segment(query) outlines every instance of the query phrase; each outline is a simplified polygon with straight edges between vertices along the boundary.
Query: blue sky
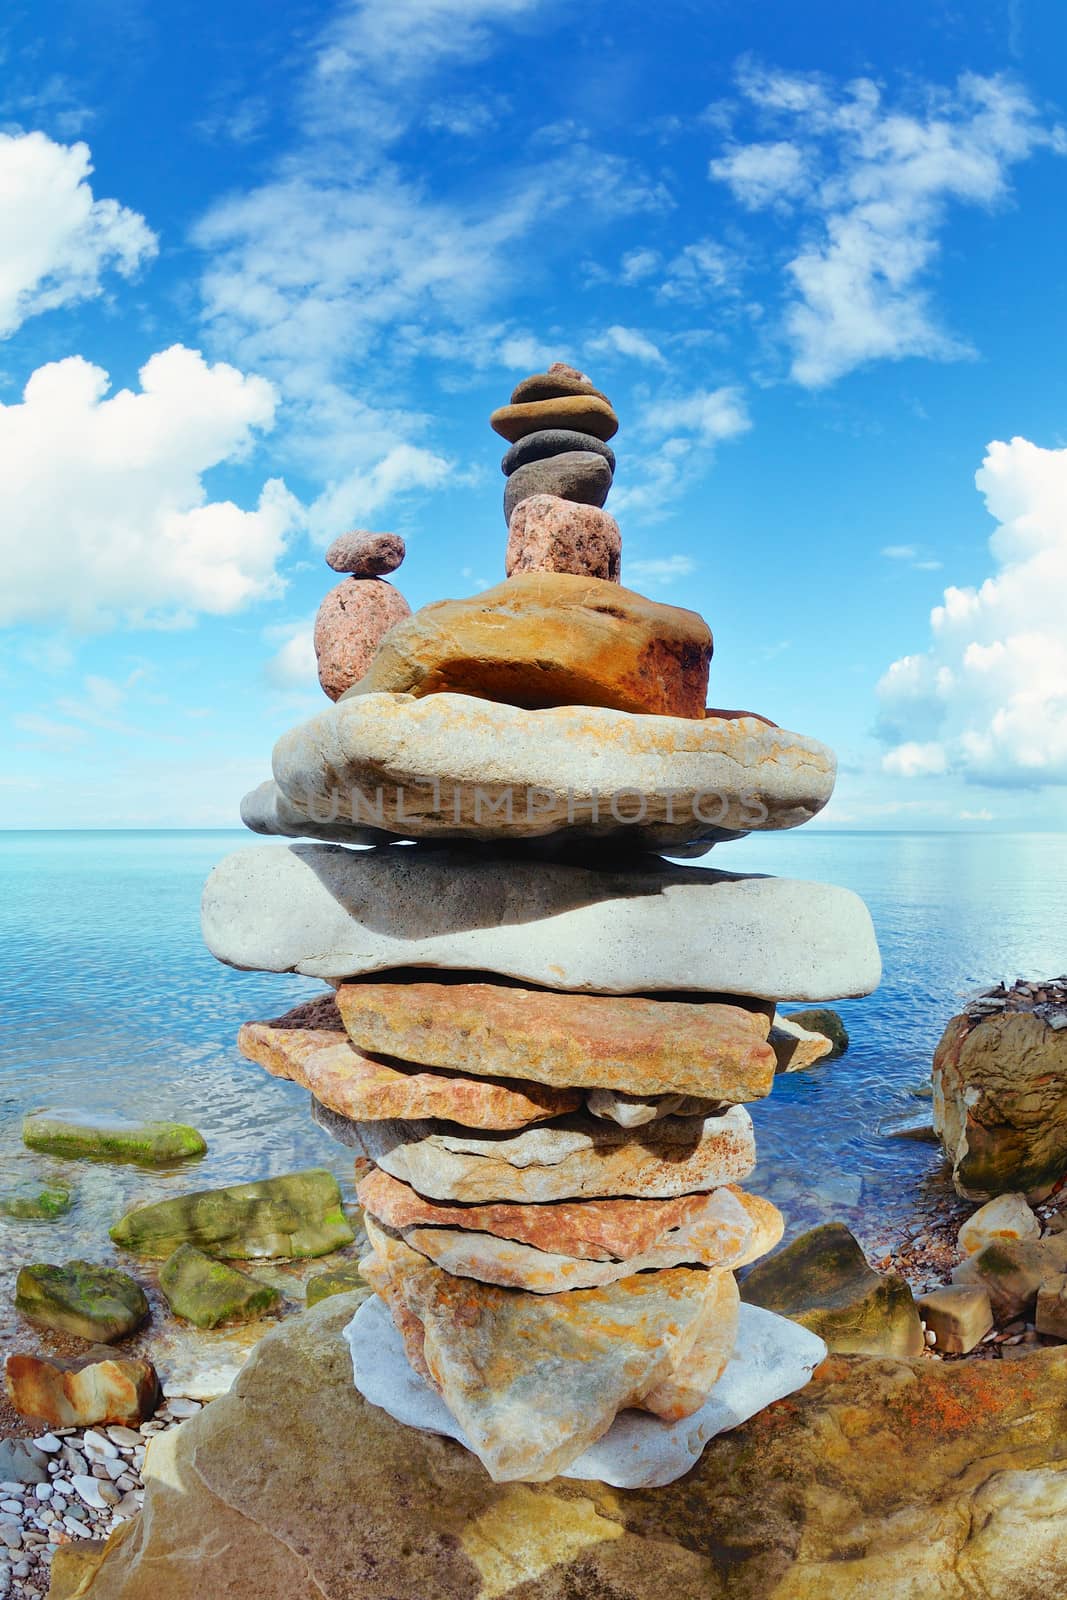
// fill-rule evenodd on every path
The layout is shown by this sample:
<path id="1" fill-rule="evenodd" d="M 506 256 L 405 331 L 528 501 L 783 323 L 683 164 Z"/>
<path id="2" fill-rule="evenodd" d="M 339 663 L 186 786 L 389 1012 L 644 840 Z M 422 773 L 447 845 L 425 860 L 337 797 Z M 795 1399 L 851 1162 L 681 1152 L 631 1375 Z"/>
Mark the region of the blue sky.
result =
<path id="1" fill-rule="evenodd" d="M 326 705 L 315 683 L 309 627 L 332 578 L 320 554 L 347 527 L 398 528 L 409 542 L 397 583 L 413 606 L 481 588 L 503 577 L 501 445 L 485 421 L 521 375 L 557 358 L 575 362 L 614 398 L 621 421 L 612 509 L 623 527 L 624 582 L 707 615 L 716 639 L 710 702 L 753 709 L 836 746 L 842 770 L 826 824 L 855 827 L 1061 828 L 1067 780 L 1067 12 L 1053 0 L 859 7 L 829 0 L 663 1 L 462 0 L 150 6 L 140 0 L 43 0 L 7 9 L 0 34 L 0 706 L 0 826 L 230 826 L 283 728 Z"/>

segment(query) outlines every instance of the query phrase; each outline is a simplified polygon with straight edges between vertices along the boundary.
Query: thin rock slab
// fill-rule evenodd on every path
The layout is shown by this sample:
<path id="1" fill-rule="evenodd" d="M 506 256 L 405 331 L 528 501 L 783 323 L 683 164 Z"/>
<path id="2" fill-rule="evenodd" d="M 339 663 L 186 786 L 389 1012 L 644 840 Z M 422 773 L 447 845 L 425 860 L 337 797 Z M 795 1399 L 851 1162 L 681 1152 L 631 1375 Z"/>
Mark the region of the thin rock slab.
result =
<path id="1" fill-rule="evenodd" d="M 478 1205 L 455 1205 L 430 1200 L 381 1169 L 374 1169 L 357 1183 L 357 1196 L 366 1213 L 392 1229 L 403 1230 L 413 1226 L 466 1228 L 596 1262 L 631 1259 L 668 1244 L 682 1231 L 713 1260 L 739 1267 L 772 1249 L 782 1236 L 783 1218 L 771 1202 L 730 1186 L 703 1193 L 662 1200 L 612 1198 L 536 1204 L 495 1203 Z"/>
<path id="2" fill-rule="evenodd" d="M 292 808 L 320 822 L 332 819 L 392 829 L 397 837 L 496 840 L 545 838 L 626 840 L 631 848 L 654 849 L 801 825 L 817 815 L 833 793 L 836 760 L 826 745 L 752 718 L 722 719 L 630 714 L 605 707 L 566 705 L 534 710 L 444 691 L 421 699 L 404 694 L 372 693 L 350 698 L 282 736 L 273 750 L 273 777 Z"/>
<path id="3" fill-rule="evenodd" d="M 434 601 L 395 626 L 383 641 L 364 675 L 346 694 L 345 700 L 369 693 L 411 694 L 419 698 L 444 692 L 465 694 L 533 709 L 569 704 L 606 707 L 629 712 L 703 719 L 713 640 L 708 626 L 696 611 L 653 601 L 616 583 L 568 572 L 524 572 L 469 599 Z"/>
<path id="4" fill-rule="evenodd" d="M 523 401 L 496 409 L 490 417 L 490 427 L 512 444 L 534 432 L 552 429 L 564 429 L 590 434 L 606 442 L 618 431 L 618 418 L 609 402 L 594 393 L 584 394 L 534 401 Z"/>
<path id="5" fill-rule="evenodd" d="M 225 857 L 206 883 L 201 913 L 205 943 L 217 958 L 235 967 L 341 979 L 407 966 L 489 972 L 559 990 L 619 994 L 666 991 L 768 998 L 812 998 L 869 993 L 880 981 L 881 963 L 870 917 L 861 899 L 846 889 L 794 880 L 740 875 L 654 861 L 595 868 L 488 853 L 399 848 L 358 852 L 320 844 L 248 848 Z"/>
<path id="6" fill-rule="evenodd" d="M 679 1268 L 630 1276 L 608 1287 L 543 1296 L 523 1294 L 451 1276 L 368 1222 L 368 1236 L 374 1251 L 360 1266 L 399 1324 L 409 1359 L 433 1384 L 494 1481 L 543 1482 L 557 1475 L 609 1429 L 619 1411 L 643 1405 L 683 1367 L 698 1338 L 715 1344 L 723 1368 L 730 1355 L 714 1337 L 714 1319 L 730 1313 L 721 1302 L 719 1276 L 699 1269 Z M 691 1412 L 705 1399 L 691 1394 Z"/>
<path id="7" fill-rule="evenodd" d="M 613 1197 L 666 1198 L 710 1190 L 745 1178 L 755 1164 L 755 1149 L 751 1119 L 742 1107 L 733 1107 L 720 1118 L 663 1118 L 639 1136 L 581 1112 L 516 1134 L 468 1132 L 456 1125 L 430 1121 L 352 1122 L 312 1101 L 312 1118 L 336 1139 L 430 1198 L 476 1204 L 500 1201 L 535 1203 L 564 1199 Z"/>
<path id="8" fill-rule="evenodd" d="M 700 1096 L 681 1094 L 645 1096 L 604 1089 L 594 1089 L 587 1094 L 585 1104 L 591 1114 L 614 1122 L 621 1127 L 636 1128 L 670 1115 L 699 1116 L 705 1117 L 714 1114 L 720 1103 Z"/>
<path id="9" fill-rule="evenodd" d="M 578 1109 L 583 1101 L 580 1091 L 505 1078 L 493 1081 L 456 1071 L 425 1070 L 406 1061 L 387 1060 L 361 1053 L 343 1032 L 330 1034 L 320 1030 L 284 1030 L 253 1022 L 242 1027 L 237 1038 L 240 1052 L 270 1072 L 307 1088 L 320 1103 L 341 1115 L 358 1120 L 437 1117 L 469 1127 L 496 1130 L 518 1129 Z"/>
<path id="10" fill-rule="evenodd" d="M 443 1068 L 460 1060 L 474 1076 L 517 1078 L 561 1087 L 600 1088 L 652 1095 L 675 1091 L 729 1104 L 758 1100 L 771 1091 L 777 1060 L 767 1041 L 767 1018 L 729 1004 L 682 1002 L 627 996 L 592 996 L 485 983 L 364 982 L 341 986 L 336 1001 L 348 1033 L 359 1048 Z"/>

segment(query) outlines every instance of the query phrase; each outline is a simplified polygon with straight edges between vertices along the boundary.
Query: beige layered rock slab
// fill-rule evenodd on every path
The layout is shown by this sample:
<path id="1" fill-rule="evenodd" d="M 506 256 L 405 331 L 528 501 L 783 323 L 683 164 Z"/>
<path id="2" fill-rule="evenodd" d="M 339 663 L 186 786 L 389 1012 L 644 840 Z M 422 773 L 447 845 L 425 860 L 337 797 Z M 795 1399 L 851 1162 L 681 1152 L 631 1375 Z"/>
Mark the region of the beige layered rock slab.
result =
<path id="1" fill-rule="evenodd" d="M 364 982 L 341 986 L 336 1001 L 348 1032 L 359 1048 L 433 1066 L 449 1066 L 460 1061 L 474 1075 L 516 1078 L 560 1086 L 613 1089 L 635 1094 L 686 1093 L 729 1104 L 762 1099 L 773 1086 L 776 1064 L 765 1016 L 728 1004 L 668 1001 L 630 996 L 591 996 L 484 983 Z"/>
<path id="2" fill-rule="evenodd" d="M 606 442 L 618 431 L 618 419 L 610 403 L 595 392 L 583 393 L 549 399 L 520 401 L 495 410 L 490 417 L 490 425 L 498 434 L 513 443 L 531 433 L 548 429 L 568 429 L 589 434 Z"/>
<path id="3" fill-rule="evenodd" d="M 638 1139 L 633 1132 L 581 1113 L 516 1134 L 468 1133 L 452 1125 L 430 1121 L 352 1122 L 313 1102 L 313 1118 L 335 1138 L 430 1198 L 478 1204 L 500 1201 L 531 1203 L 574 1198 L 624 1196 L 662 1198 L 706 1191 L 743 1179 L 754 1166 L 755 1152 L 751 1119 L 741 1106 L 714 1118 L 666 1118 L 646 1128 Z"/>
<path id="4" fill-rule="evenodd" d="M 582 1101 L 581 1092 L 534 1083 L 520 1084 L 509 1079 L 489 1080 L 457 1072 L 427 1071 L 403 1062 L 374 1059 L 356 1049 L 346 1035 L 315 1030 L 289 1030 L 253 1023 L 242 1026 L 237 1043 L 242 1053 L 274 1075 L 299 1083 L 330 1109 L 352 1119 L 441 1118 L 469 1127 L 501 1130 L 516 1129 L 578 1109 Z"/>
<path id="5" fill-rule="evenodd" d="M 712 1441 L 685 1477 L 663 1489 L 621 1490 L 561 1479 L 541 1485 L 493 1485 L 476 1459 L 458 1444 L 399 1424 L 357 1392 L 342 1331 L 358 1307 L 358 1296 L 340 1296 L 282 1324 L 258 1345 L 233 1390 L 154 1444 L 146 1460 L 146 1513 L 124 1524 L 85 1569 L 97 1568 L 84 1600 L 305 1600 L 577 1600 L 908 1600 L 1045 1600 L 1067 1591 L 1067 1431 L 1063 1426 L 1067 1347 L 1045 1349 L 1020 1362 L 946 1362 L 830 1357 L 805 1389 Z"/>
<path id="6" fill-rule="evenodd" d="M 503 1203 L 459 1206 L 429 1200 L 383 1170 L 375 1169 L 357 1184 L 357 1197 L 367 1213 L 389 1227 L 401 1231 L 413 1226 L 466 1228 L 591 1261 L 627 1260 L 667 1245 L 682 1231 L 712 1260 L 740 1266 L 773 1248 L 782 1235 L 783 1219 L 771 1202 L 731 1187 L 664 1200 L 614 1198 L 542 1204 Z"/>
<path id="7" fill-rule="evenodd" d="M 715 1314 L 722 1308 L 717 1274 L 682 1267 L 627 1277 L 607 1287 L 544 1296 L 521 1294 L 446 1273 L 368 1221 L 367 1232 L 374 1252 L 360 1263 L 364 1274 L 393 1311 L 403 1336 L 495 1482 L 550 1480 L 606 1432 L 620 1410 L 638 1405 L 673 1378 L 708 1325 L 707 1300 Z"/>
<path id="8" fill-rule="evenodd" d="M 659 991 L 746 996 L 806 998 L 868 993 L 879 981 L 881 964 L 870 916 L 861 900 L 848 890 L 794 880 L 744 876 L 652 861 L 595 869 L 556 862 L 523 860 L 501 854 L 402 848 L 361 851 L 311 844 L 247 849 L 226 857 L 209 878 L 203 896 L 202 923 L 205 942 L 217 958 L 242 969 L 301 972 L 331 980 L 407 966 L 490 972 L 559 990 L 624 994 Z"/>
<path id="9" fill-rule="evenodd" d="M 691 718 L 638 715 L 597 706 L 566 705 L 534 710 L 444 691 L 421 699 L 404 694 L 370 693 L 349 698 L 282 736 L 273 750 L 273 777 L 292 811 L 322 823 L 371 825 L 410 838 L 528 839 L 545 837 L 618 838 L 653 849 L 802 825 L 821 810 L 832 794 L 836 768 L 833 753 L 819 742 L 752 718 Z"/>
<path id="10" fill-rule="evenodd" d="M 564 705 L 602 706 L 628 712 L 703 718 L 713 636 L 697 612 L 655 602 L 612 582 L 568 573 L 523 572 L 469 599 L 436 601 L 394 626 L 381 643 L 363 678 L 346 693 L 347 700 L 371 692 L 408 693 L 418 697 L 444 692 L 482 697 L 532 709 Z"/>

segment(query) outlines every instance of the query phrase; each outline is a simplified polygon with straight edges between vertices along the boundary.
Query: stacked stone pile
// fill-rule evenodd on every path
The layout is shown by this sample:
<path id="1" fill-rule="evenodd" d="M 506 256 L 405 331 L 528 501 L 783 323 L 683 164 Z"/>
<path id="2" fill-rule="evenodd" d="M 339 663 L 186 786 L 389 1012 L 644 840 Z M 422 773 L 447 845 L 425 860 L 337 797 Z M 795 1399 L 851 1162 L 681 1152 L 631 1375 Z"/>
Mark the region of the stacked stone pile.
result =
<path id="1" fill-rule="evenodd" d="M 398 568 L 406 555 L 404 541 L 398 534 L 357 531 L 340 536 L 326 552 L 326 563 L 334 570 L 348 575 L 323 600 L 316 619 L 314 638 L 320 684 L 327 695 L 334 700 L 361 677 L 385 634 L 394 624 L 411 614 L 406 600 L 384 577 Z"/>
<path id="2" fill-rule="evenodd" d="M 397 621 L 331 710 L 281 738 L 272 778 L 244 802 L 243 817 L 257 831 L 326 841 L 237 852 L 217 868 L 204 892 L 204 936 L 217 957 L 237 967 L 314 974 L 332 988 L 286 1015 L 243 1027 L 239 1046 L 252 1061 L 311 1090 L 314 1118 L 354 1152 L 370 1253 L 361 1267 L 376 1291 L 349 1328 L 357 1386 L 397 1417 L 463 1439 L 497 1480 L 543 1480 L 560 1473 L 662 1483 L 687 1469 L 712 1433 L 804 1383 L 825 1348 L 817 1337 L 739 1299 L 734 1272 L 778 1243 L 783 1221 L 772 1204 L 739 1188 L 755 1162 L 749 1103 L 769 1093 L 777 1070 L 827 1054 L 830 1042 L 776 1016 L 777 1001 L 819 1001 L 871 990 L 881 966 L 863 902 L 840 888 L 667 863 L 659 852 L 692 856 L 753 830 L 795 827 L 818 812 L 832 793 L 835 760 L 827 748 L 751 713 L 705 709 L 712 636 L 700 617 L 621 587 L 618 525 L 600 508 L 611 481 L 616 414 L 587 378 L 561 366 L 522 382 L 492 423 L 507 439 L 508 581 L 470 600 L 440 602 Z"/>

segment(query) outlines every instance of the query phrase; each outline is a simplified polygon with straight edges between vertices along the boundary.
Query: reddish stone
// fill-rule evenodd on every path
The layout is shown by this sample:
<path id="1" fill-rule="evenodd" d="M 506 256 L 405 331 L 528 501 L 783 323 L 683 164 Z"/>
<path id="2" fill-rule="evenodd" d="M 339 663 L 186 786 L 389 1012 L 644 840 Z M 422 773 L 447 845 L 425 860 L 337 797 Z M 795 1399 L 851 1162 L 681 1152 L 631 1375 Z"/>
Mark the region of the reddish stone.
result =
<path id="1" fill-rule="evenodd" d="M 393 533 L 378 533 L 365 530 L 356 530 L 340 535 L 327 550 L 325 560 L 330 567 L 337 571 L 361 578 L 381 576 L 395 570 L 402 564 L 405 554 L 405 542 L 400 535 Z"/>
<path id="2" fill-rule="evenodd" d="M 507 576 L 530 571 L 558 572 L 619 582 L 621 567 L 621 536 L 617 522 L 610 514 L 598 508 L 580 504 L 552 495 L 530 495 L 516 507 L 510 520 L 505 565 Z"/>
<path id="3" fill-rule="evenodd" d="M 409 605 L 394 587 L 380 578 L 353 578 L 349 577 L 328 593 L 320 606 L 315 625 L 314 638 L 320 684 L 327 695 L 334 701 L 363 676 L 383 637 L 394 624 L 411 614 Z"/>
<path id="4" fill-rule="evenodd" d="M 5 1388 L 12 1405 L 21 1414 L 57 1428 L 112 1424 L 136 1426 L 151 1416 L 157 1403 L 158 1383 L 154 1368 L 148 1361 L 136 1359 L 106 1359 L 75 1367 L 28 1354 L 10 1354 L 5 1363 Z"/>

